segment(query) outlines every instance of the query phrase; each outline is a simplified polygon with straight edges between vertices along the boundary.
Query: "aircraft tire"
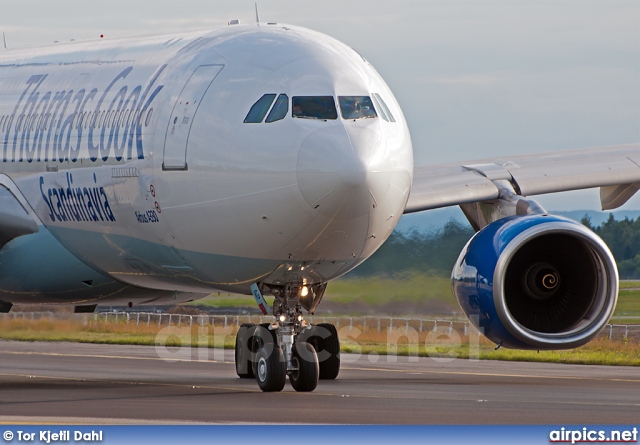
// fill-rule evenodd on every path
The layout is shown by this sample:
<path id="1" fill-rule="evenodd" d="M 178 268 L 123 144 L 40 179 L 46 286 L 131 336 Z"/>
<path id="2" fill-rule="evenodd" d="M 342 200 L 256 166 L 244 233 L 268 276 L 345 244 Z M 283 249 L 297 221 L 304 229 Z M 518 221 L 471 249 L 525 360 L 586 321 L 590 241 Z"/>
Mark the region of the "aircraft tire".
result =
<path id="1" fill-rule="evenodd" d="M 314 390 L 317 386 L 319 375 L 319 369 L 318 358 L 313 346 L 306 342 L 298 342 L 293 346 L 292 355 L 292 364 L 295 369 L 289 373 L 289 380 L 293 388 L 299 392 L 309 392 Z"/>
<path id="2" fill-rule="evenodd" d="M 273 348 L 264 347 L 259 350 L 256 356 L 256 372 L 255 374 L 258 385 L 263 392 L 275 392 L 282 391 L 285 385 L 286 379 L 286 365 L 283 352 L 279 346 L 273 344 Z"/>
<path id="3" fill-rule="evenodd" d="M 251 350 L 253 339 L 253 333 L 255 329 L 255 325 L 250 323 L 243 323 L 240 327 L 236 336 L 235 347 L 235 364 L 238 377 L 243 378 L 253 378 L 254 376 L 252 362 L 252 356 L 255 354 Z"/>
<path id="4" fill-rule="evenodd" d="M 329 332 L 329 336 L 325 338 L 317 337 L 318 341 L 316 348 L 317 353 L 319 354 L 325 350 L 329 355 L 328 357 L 320 362 L 320 369 L 319 378 L 322 380 L 332 380 L 337 378 L 340 370 L 340 343 L 336 327 L 333 324 L 323 323 L 316 326 L 319 328 L 324 328 Z"/>
<path id="5" fill-rule="evenodd" d="M 255 376 L 257 371 L 257 357 L 256 355 L 261 349 L 266 348 L 269 353 L 272 351 L 274 346 L 277 345 L 277 335 L 276 331 L 268 329 L 270 325 L 268 322 L 254 326 L 251 339 L 251 345 L 252 359 L 251 363 L 253 375 Z"/>

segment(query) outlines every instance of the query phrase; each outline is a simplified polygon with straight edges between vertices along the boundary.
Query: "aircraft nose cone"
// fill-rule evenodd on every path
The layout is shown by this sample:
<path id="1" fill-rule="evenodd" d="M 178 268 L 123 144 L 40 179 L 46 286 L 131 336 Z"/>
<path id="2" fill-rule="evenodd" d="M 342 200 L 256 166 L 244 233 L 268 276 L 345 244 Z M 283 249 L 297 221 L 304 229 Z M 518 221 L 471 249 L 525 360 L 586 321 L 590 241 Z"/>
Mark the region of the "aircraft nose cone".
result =
<path id="1" fill-rule="evenodd" d="M 300 190 L 308 204 L 322 214 L 332 218 L 344 220 L 354 219 L 370 213 L 386 195 L 390 182 L 390 174 L 384 165 L 384 155 L 380 137 L 375 131 L 363 128 L 335 126 L 318 130 L 308 136 L 302 143 L 298 158 L 297 173 Z"/>

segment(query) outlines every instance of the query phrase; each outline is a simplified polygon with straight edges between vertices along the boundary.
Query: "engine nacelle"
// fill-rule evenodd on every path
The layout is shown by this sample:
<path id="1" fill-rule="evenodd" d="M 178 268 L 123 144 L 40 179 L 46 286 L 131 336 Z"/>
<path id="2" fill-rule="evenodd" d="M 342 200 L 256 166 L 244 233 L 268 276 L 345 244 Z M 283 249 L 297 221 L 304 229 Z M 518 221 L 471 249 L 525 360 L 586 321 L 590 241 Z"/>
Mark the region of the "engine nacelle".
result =
<path id="1" fill-rule="evenodd" d="M 618 274 L 615 260 L 605 243 L 586 227 L 572 220 L 552 215 L 530 215 L 504 218 L 490 224 L 474 235 L 460 254 L 452 273 L 452 289 L 461 307 L 475 326 L 489 339 L 502 346 L 520 349 L 569 349 L 585 344 L 598 334 L 610 319 L 616 306 L 618 291 Z"/>

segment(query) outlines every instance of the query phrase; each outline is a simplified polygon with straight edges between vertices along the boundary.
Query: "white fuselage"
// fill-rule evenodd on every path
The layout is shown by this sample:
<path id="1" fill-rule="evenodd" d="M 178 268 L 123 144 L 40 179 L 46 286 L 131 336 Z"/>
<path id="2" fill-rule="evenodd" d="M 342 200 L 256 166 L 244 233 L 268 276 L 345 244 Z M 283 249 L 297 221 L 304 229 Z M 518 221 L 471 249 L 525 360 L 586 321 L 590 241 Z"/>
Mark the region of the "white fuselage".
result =
<path id="1" fill-rule="evenodd" d="M 112 280 L 134 287 L 184 293 L 209 293 L 217 289 L 248 293 L 251 283 L 324 282 L 348 272 L 370 256 L 389 236 L 403 212 L 411 186 L 413 170 L 412 147 L 405 119 L 391 91 L 370 64 L 349 47 L 325 35 L 295 27 L 261 23 L 187 35 L 72 43 L 0 54 L 0 176 L 14 183 L 28 203 L 41 232 L 47 232 L 83 264 Z M 15 257 L 20 239 L 36 235 L 27 235 L 9 242 L 0 251 L 0 301 L 49 301 L 33 282 L 23 288 L 2 273 L 16 275 Z M 311 118 L 297 114 L 293 101 L 300 97 L 334 98 L 337 117 Z M 372 97 L 378 115 L 350 119 L 339 97 Z M 94 292 L 90 296 L 77 292 L 56 302 L 132 300 L 133 296 Z M 266 94 L 278 100 L 264 100 L 266 119 L 247 123 L 249 110 Z M 285 103 L 287 110 L 278 120 L 270 120 Z M 38 256 L 32 247 L 25 255 Z"/>

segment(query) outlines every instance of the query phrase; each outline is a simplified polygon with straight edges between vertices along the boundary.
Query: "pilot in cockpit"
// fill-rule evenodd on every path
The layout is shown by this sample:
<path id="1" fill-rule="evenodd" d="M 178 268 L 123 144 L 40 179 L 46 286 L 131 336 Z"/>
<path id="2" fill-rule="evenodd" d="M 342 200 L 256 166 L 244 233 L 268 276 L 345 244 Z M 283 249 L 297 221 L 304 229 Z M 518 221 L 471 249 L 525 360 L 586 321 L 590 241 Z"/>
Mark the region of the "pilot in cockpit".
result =
<path id="1" fill-rule="evenodd" d="M 358 98 L 354 97 L 348 97 L 342 96 L 340 99 L 340 103 L 343 119 L 357 119 L 370 117 L 374 117 L 377 115 L 370 105 L 370 99 L 368 102 L 365 97 L 364 102 Z"/>
<path id="2" fill-rule="evenodd" d="M 344 119 L 356 119 L 360 117 L 360 102 L 353 100 L 355 101 L 349 101 L 345 103 L 342 107 L 342 114 Z"/>

